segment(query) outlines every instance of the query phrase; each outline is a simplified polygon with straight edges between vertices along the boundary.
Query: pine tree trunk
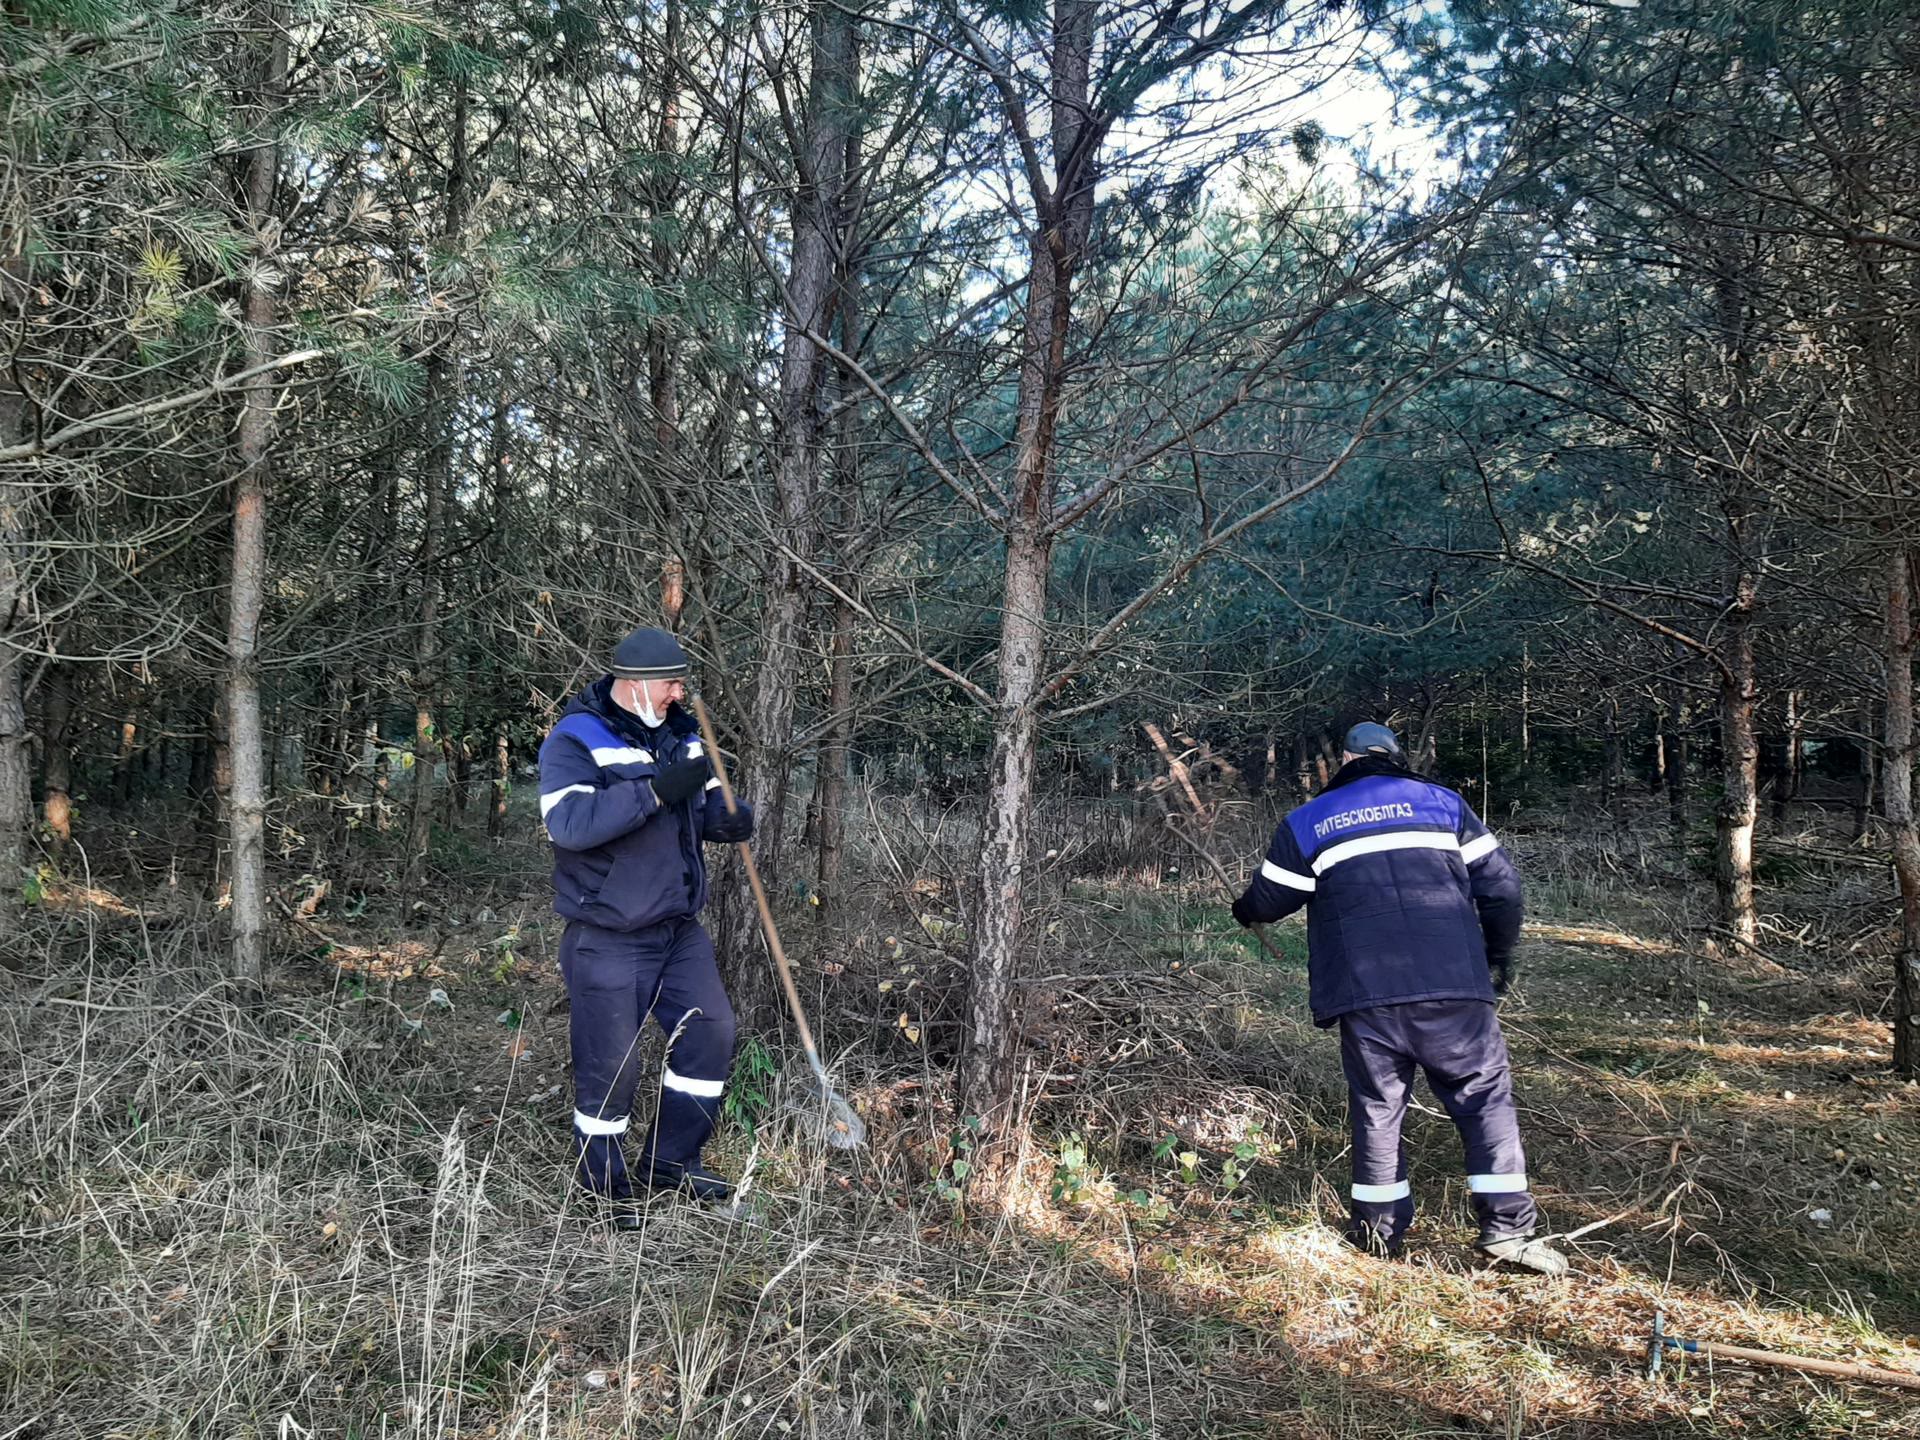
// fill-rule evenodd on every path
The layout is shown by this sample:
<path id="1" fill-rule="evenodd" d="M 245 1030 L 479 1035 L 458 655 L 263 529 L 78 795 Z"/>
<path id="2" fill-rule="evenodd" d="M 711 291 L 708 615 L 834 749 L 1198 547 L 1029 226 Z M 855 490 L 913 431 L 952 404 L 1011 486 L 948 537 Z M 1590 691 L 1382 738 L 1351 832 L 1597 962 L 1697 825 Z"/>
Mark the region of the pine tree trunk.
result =
<path id="1" fill-rule="evenodd" d="M 1787 819 L 1787 808 L 1798 796 L 1801 787 L 1804 762 L 1804 740 L 1800 690 L 1789 690 L 1785 698 L 1785 733 L 1781 770 L 1776 780 L 1771 814 L 1776 825 Z"/>
<path id="2" fill-rule="evenodd" d="M 1686 735 L 1677 729 L 1672 738 L 1666 781 L 1670 833 L 1675 845 L 1684 847 L 1690 823 L 1689 808 L 1689 745 Z"/>
<path id="3" fill-rule="evenodd" d="M 0 929 L 10 929 L 21 906 L 25 879 L 29 868 L 32 803 L 29 732 L 25 702 L 25 655 L 0 634 Z M 26 495 L 7 492 L 26 489 L 8 484 L 0 487 L 0 572 L 9 571 L 21 538 L 13 528 L 24 519 Z M 19 600 L 5 593 L 14 583 L 6 573 L 0 574 L 0 611 L 7 609 L 9 600 Z"/>
<path id="4" fill-rule="evenodd" d="M 238 467 L 233 480 L 232 549 L 227 635 L 226 706 L 230 769 L 227 802 L 231 888 L 231 974 L 245 998 L 264 995 L 268 927 L 264 822 L 267 800 L 258 646 L 267 575 L 268 505 L 275 398 L 274 377 L 264 373 L 243 386 L 237 432 Z M 244 185 L 246 220 L 256 237 L 256 252 L 263 263 L 268 257 L 268 227 L 279 163 L 278 143 L 260 138 L 246 158 Z M 262 126 L 273 126 L 288 64 L 286 17 L 281 3 L 262 5 L 257 18 L 268 47 L 260 89 Z M 243 298 L 243 357 L 248 369 L 262 365 L 271 355 L 269 338 L 277 317 L 276 297 L 267 285 L 252 283 Z"/>
<path id="5" fill-rule="evenodd" d="M 806 152 L 796 190 L 780 380 L 778 446 L 773 473 L 777 499 L 776 544 L 769 552 L 761 620 L 762 658 L 754 684 L 748 730 L 753 754 L 744 789 L 755 813 L 757 863 L 768 890 L 777 895 L 785 857 L 785 808 L 791 775 L 796 696 L 807 669 L 806 621 L 810 583 L 805 567 L 815 550 L 822 460 L 822 397 L 827 377 L 826 355 L 817 340 L 830 332 L 836 288 L 842 174 L 855 107 L 856 49 L 854 20 L 832 0 L 814 0 L 810 22 L 811 72 L 805 134 Z M 736 1010 L 748 1026 L 765 1026 L 777 1012 L 768 968 L 742 934 L 732 935 L 730 989 Z M 736 894 L 735 929 L 743 933 L 755 912 L 750 900 Z"/>
<path id="6" fill-rule="evenodd" d="M 1523 641 L 1523 651 L 1521 671 L 1520 716 L 1521 768 L 1523 777 L 1530 767 L 1532 756 L 1532 718 L 1530 645 Z"/>
<path id="7" fill-rule="evenodd" d="M 1756 683 L 1751 625 L 1754 597 L 1754 576 L 1744 572 L 1735 578 L 1735 603 L 1728 609 L 1722 653 L 1726 668 L 1720 687 L 1723 792 L 1717 813 L 1716 882 L 1721 920 L 1736 940 L 1751 945 L 1757 938 L 1753 865 L 1753 840 L 1757 811 L 1757 738 L 1754 721 Z"/>
<path id="8" fill-rule="evenodd" d="M 56 662 L 47 675 L 42 727 L 42 747 L 44 780 L 43 821 L 56 857 L 63 857 L 71 839 L 72 683 L 71 666 Z"/>
<path id="9" fill-rule="evenodd" d="M 415 639 L 413 686 L 415 705 L 412 782 L 403 889 L 412 896 L 425 882 L 436 796 L 435 767 L 441 752 L 435 717 L 442 681 L 438 609 L 440 556 L 444 543 L 445 512 L 451 486 L 460 371 L 457 325 L 449 321 L 427 366 L 427 433 L 431 442 L 423 476 L 424 522 L 418 569 L 421 599 Z M 457 244 L 464 226 L 470 177 L 467 136 L 468 92 L 464 79 L 458 79 L 449 123 L 451 149 L 441 241 Z"/>
<path id="10" fill-rule="evenodd" d="M 678 270 L 669 217 L 673 216 L 679 188 L 672 159 L 680 153 L 681 51 L 684 30 L 681 0 L 665 0 L 660 120 L 654 148 L 657 159 L 650 209 L 654 222 L 651 259 L 655 283 L 665 283 Z M 657 459 L 668 463 L 678 447 L 680 418 L 676 368 L 670 333 L 665 323 L 650 327 L 648 346 L 648 390 Z"/>
<path id="11" fill-rule="evenodd" d="M 497 839 L 506 834 L 511 771 L 508 726 L 504 720 L 496 723 L 488 830 L 489 837 Z"/>
<path id="12" fill-rule="evenodd" d="M 1617 779 L 1619 771 L 1619 738 L 1615 703 L 1610 696 L 1604 704 L 1603 731 L 1603 758 L 1600 791 L 1600 809 L 1610 815 L 1615 813 L 1617 798 Z"/>
<path id="13" fill-rule="evenodd" d="M 847 780 L 852 730 L 853 650 L 856 616 L 851 604 L 836 600 L 833 611 L 828 704 L 831 720 L 821 742 L 818 763 L 818 790 L 819 822 L 817 866 L 818 917 L 824 924 L 840 906 Z"/>
<path id="14" fill-rule="evenodd" d="M 982 1116 L 989 1134 L 1002 1137 L 1011 1122 L 1016 1083 L 1018 1020 L 1015 1002 L 1023 933 L 1023 895 L 1038 729 L 1033 703 L 1041 682 L 1045 655 L 1046 597 L 1050 550 L 1043 537 L 1016 534 L 1007 544 L 993 747 L 988 774 L 987 804 L 978 869 L 979 894 L 961 1084 L 962 1112 Z"/>
<path id="15" fill-rule="evenodd" d="M 819 745 L 815 797 L 819 818 L 816 861 L 816 917 L 823 926 L 838 918 L 841 896 L 848 779 L 854 723 L 853 668 L 857 613 L 850 601 L 836 596 L 832 603 L 829 649 L 828 722 Z M 833 550 L 846 559 L 839 572 L 840 588 L 851 595 L 858 584 L 854 568 L 859 550 L 861 438 L 857 410 L 851 404 L 842 409 L 831 463 Z M 845 254 L 838 272 L 837 322 L 843 352 L 858 359 L 862 345 L 863 311 L 859 253 Z M 845 174 L 858 175 L 863 136 L 856 126 L 846 138 Z M 840 389 L 851 388 L 850 377 L 841 376 Z"/>
<path id="16" fill-rule="evenodd" d="M 31 755 L 26 703 L 27 629 L 35 610 L 30 590 L 28 544 L 32 531 L 36 490 L 23 468 L 0 467 L 0 931 L 11 931 L 21 910 L 32 847 Z M 10 368 L 0 364 L 0 446 L 15 443 L 24 437 L 28 404 Z M 23 255 L 0 258 L 0 298 L 8 312 L 19 312 L 24 320 L 29 294 Z"/>
<path id="17" fill-rule="evenodd" d="M 1067 347 L 1072 327 L 1073 286 L 1090 234 L 1095 193 L 1094 153 L 1100 147 L 1089 108 L 1089 79 L 1097 13 L 1093 0 L 1054 0 L 1051 75 L 1052 152 L 1061 167 L 1051 208 L 1032 237 L 1017 401 L 993 731 L 986 811 L 977 871 L 978 899 L 960 1085 L 961 1111 L 983 1117 L 994 1155 L 1008 1160 L 1014 1133 L 1019 1040 L 1017 980 L 1024 953 L 1023 900 L 1039 724 L 1036 706 L 1044 680 L 1048 590 L 1057 481 L 1055 445 L 1065 385 Z"/>
<path id="18" fill-rule="evenodd" d="M 1911 578 L 1914 555 L 1904 544 L 1890 547 L 1885 564 L 1885 708 L 1882 750 L 1882 808 L 1901 904 L 1901 929 L 1893 979 L 1893 1066 L 1898 1073 L 1911 1076 L 1920 1071 L 1920 1037 L 1913 1032 L 1920 1013 L 1920 825 L 1916 824 L 1913 800 L 1914 715 L 1913 674 L 1915 639 Z"/>
<path id="19" fill-rule="evenodd" d="M 446 817 L 449 830 L 454 828 L 454 823 L 465 815 L 471 787 L 473 754 L 471 745 L 464 738 L 443 741 L 443 753 L 449 776 L 449 810 Z"/>
<path id="20" fill-rule="evenodd" d="M 139 714 L 136 702 L 125 712 L 118 729 L 118 744 L 115 758 L 113 787 L 115 803 L 123 809 L 130 804 L 134 795 L 138 748 Z"/>
<path id="21" fill-rule="evenodd" d="M 1725 382 L 1727 418 L 1722 422 L 1732 455 L 1721 478 L 1727 561 L 1719 699 L 1722 748 L 1722 796 L 1717 812 L 1716 883 L 1721 921 L 1737 942 L 1750 945 L 1757 939 L 1753 870 L 1753 841 L 1757 810 L 1758 740 L 1754 722 L 1757 691 L 1753 631 L 1758 608 L 1760 565 L 1755 543 L 1758 503 L 1754 466 L 1751 322 L 1745 256 L 1722 240 L 1714 300 Z"/>
<path id="22" fill-rule="evenodd" d="M 369 720 L 363 749 L 369 776 L 369 803 L 373 827 L 377 833 L 386 833 L 391 827 L 391 808 L 389 801 L 391 782 L 391 754 L 380 737 L 377 721 Z"/>
<path id="23" fill-rule="evenodd" d="M 1862 705 L 1861 738 L 1856 742 L 1857 756 L 1857 782 L 1854 792 L 1851 837 L 1857 843 L 1866 840 L 1870 834 L 1876 796 L 1877 767 L 1875 743 L 1871 737 L 1874 720 L 1874 706 Z"/>
<path id="24" fill-rule="evenodd" d="M 1616 829 L 1624 830 L 1626 826 L 1626 740 L 1618 696 L 1609 694 L 1606 704 L 1606 735 L 1605 740 L 1608 798 L 1606 807 L 1615 820 Z"/>

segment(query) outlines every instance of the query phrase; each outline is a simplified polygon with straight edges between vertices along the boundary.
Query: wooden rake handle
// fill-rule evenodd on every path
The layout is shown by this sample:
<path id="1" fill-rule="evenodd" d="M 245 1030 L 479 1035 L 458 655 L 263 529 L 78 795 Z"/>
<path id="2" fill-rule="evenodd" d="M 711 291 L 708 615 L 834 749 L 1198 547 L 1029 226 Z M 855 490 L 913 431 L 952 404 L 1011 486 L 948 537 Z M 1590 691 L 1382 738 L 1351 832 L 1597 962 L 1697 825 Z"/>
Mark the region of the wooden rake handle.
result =
<path id="1" fill-rule="evenodd" d="M 1911 1390 L 1920 1390 L 1920 1375 L 1891 1371 L 1859 1363 L 1789 1355 L 1710 1341 L 1691 1341 L 1672 1336 L 1656 1335 L 1654 1345 L 1686 1354 L 1738 1360 L 1769 1367 L 1807 1372 L 1863 1382 L 1889 1385 Z"/>
<path id="2" fill-rule="evenodd" d="M 773 917 L 770 905 L 749 844 L 741 841 L 736 843 L 762 923 L 763 930 L 789 1006 L 807 1056 L 816 1074 L 822 1072 L 823 1068 Z M 721 788 L 724 802 L 730 814 L 737 814 L 738 808 L 720 749 L 714 741 L 714 730 L 703 700 L 696 695 L 690 698 L 705 746 Z"/>

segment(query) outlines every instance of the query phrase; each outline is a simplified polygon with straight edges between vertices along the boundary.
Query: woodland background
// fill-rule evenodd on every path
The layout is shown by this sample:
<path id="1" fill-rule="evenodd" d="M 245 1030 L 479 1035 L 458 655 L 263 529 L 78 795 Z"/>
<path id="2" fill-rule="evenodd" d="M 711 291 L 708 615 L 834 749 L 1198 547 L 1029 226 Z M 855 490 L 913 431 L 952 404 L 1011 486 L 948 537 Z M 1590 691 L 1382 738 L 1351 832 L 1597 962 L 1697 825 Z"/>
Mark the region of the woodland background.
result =
<path id="1" fill-rule="evenodd" d="M 1056 1356 L 1075 1310 L 1114 1303 L 1151 1358 L 1188 1301 L 1148 1314 L 1134 1222 L 1175 1227 L 1216 1167 L 1219 1217 L 1249 1196 L 1302 1221 L 1337 1171 L 1338 1096 L 1320 1040 L 1280 1016 L 1296 979 L 1228 933 L 1216 860 L 1237 884 L 1276 816 L 1324 778 L 1343 726 L 1360 717 L 1400 726 L 1421 765 L 1464 791 L 1534 881 L 1540 1003 L 1560 994 L 1581 1042 L 1515 1042 L 1542 1074 L 1620 1106 L 1673 1182 L 1598 1173 L 1564 1178 L 1673 1228 L 1666 1280 L 1749 1336 L 1768 1299 L 1913 1310 L 1907 1234 L 1920 864 L 1912 800 L 1915 555 L 1920 541 L 1920 16 L 1895 0 L 642 5 L 10 0 L 0 27 L 0 958 L 6 959 L 18 1117 L 5 1125 L 11 1256 L 55 1310 L 84 1290 L 103 1233 L 150 1293 L 151 1255 L 122 1227 L 197 1186 L 229 1189 L 260 1238 L 283 1233 L 280 1206 L 244 1198 L 301 1154 L 300 1205 L 352 1230 L 343 1196 L 392 1172 L 435 1195 L 417 1354 L 401 1321 L 415 1272 L 396 1257 L 390 1336 L 313 1371 L 339 1381 L 339 1416 L 448 1432 L 550 1416 L 573 1337 L 473 1350 L 487 1209 L 470 1154 L 366 1146 L 334 1170 L 370 1116 L 466 1144 L 450 1098 L 462 1046 L 510 1055 L 551 981 L 531 763 L 559 707 L 639 622 L 677 623 L 749 799 L 804 986 L 877 1124 L 876 1191 L 937 1209 L 941 1236 L 984 1175 L 1124 1215 L 1134 1300 L 1083 1297 L 1037 1321 L 1014 1351 Z M 1629 1021 L 1691 1028 L 1701 1063 L 1767 1067 L 1834 1046 L 1871 1056 L 1834 1083 L 1879 1129 L 1806 1128 L 1756 1110 L 1733 1130 L 1672 1116 L 1658 1048 Z M 750 1038 L 735 1079 L 737 1138 L 805 1191 L 825 1159 L 778 1150 L 784 1047 L 755 919 L 729 861 L 712 916 Z M 1291 1401 L 1235 1398 L 1224 1411 L 1194 1346 L 1161 1357 L 1196 1386 L 1186 1425 L 1315 1430 L 1305 1366 L 1330 1382 L 1327 1433 L 1396 1432 L 1452 1381 L 1401 1375 L 1361 1404 L 1359 1370 L 1290 1340 Z M 1614 1401 L 1657 1429 L 1672 1397 L 1637 1394 L 1536 1315 L 1552 1363 L 1474 1367 L 1446 1405 L 1523 1434 L 1529 1404 L 1596 1425 Z M 638 1377 L 666 1363 L 688 1429 L 748 1425 L 713 1315 L 611 1348 L 626 1417 Z M 29 1427 L 100 1381 L 89 1318 L 23 1308 L 11 1352 Z M 1777 1192 L 1779 1233 L 1718 1234 L 1721 1268 L 1673 1280 L 1695 1149 L 1728 1195 Z M 1070 1395 L 1055 1376 L 943 1410 L 881 1387 L 857 1414 L 891 1429 L 958 1430 Z M 199 1388 L 227 1424 L 272 1426 L 286 1378 L 252 1369 L 279 1341 L 238 1339 Z M 1857 1276 L 1832 1293 L 1834 1204 L 1779 1186 L 1809 1157 L 1888 1194 L 1847 1238 Z M 1868 1424 L 1843 1396 L 1694 1415 L 1749 1426 Z M 1131 1415 L 1126 1346 L 1060 1420 L 1095 1431 Z M 1185 1075 L 1239 1118 L 1161 1122 L 1152 1087 Z M 219 1103 L 164 1164 L 143 1149 L 159 1115 Z M 1606 1169 L 1640 1141 L 1595 1138 L 1590 1114 L 1553 1143 Z M 540 1208 L 550 1140 L 530 1125 L 519 1197 Z M 765 1238 L 761 1282 L 821 1237 Z M 1756 1279 L 1755 1257 L 1807 1250 L 1800 1278 Z M 188 1424 L 160 1381 L 128 1413 Z M 1334 124 L 1368 108 L 1392 119 L 1369 147 Z M 251 1129 L 302 1116 L 292 1152 Z M 1465 1330 L 1488 1297 L 1456 1273 Z M 1792 1153 L 1746 1154 L 1751 1121 Z"/>

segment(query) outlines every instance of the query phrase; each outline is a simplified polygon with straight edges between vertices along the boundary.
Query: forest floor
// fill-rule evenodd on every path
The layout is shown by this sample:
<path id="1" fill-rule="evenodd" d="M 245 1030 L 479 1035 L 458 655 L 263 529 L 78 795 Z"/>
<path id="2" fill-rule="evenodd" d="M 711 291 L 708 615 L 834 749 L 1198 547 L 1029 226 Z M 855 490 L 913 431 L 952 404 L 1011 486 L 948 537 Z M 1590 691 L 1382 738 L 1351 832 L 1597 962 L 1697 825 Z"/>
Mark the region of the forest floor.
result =
<path id="1" fill-rule="evenodd" d="M 745 1046 L 714 1165 L 747 1180 L 748 1221 L 661 1202 L 636 1236 L 586 1226 L 566 1202 L 566 1017 L 538 846 L 453 853 L 427 907 L 342 887 L 296 925 L 265 1016 L 227 1000 L 210 927 L 134 876 L 54 882 L 0 972 L 0 1294 L 0 1440 L 42 1436 L 1105 1436 L 1920 1435 L 1920 1394 L 1725 1363 L 1645 1365 L 1656 1310 L 1673 1333 L 1920 1372 L 1920 1094 L 1889 1076 L 1880 946 L 1863 905 L 1886 883 L 1880 869 L 1817 828 L 1773 838 L 1767 955 L 1727 953 L 1699 928 L 1700 884 L 1662 869 L 1649 842 L 1591 841 L 1545 825 L 1512 840 L 1534 883 L 1523 983 L 1501 1013 L 1512 1043 L 1535 1190 L 1577 1263 L 1563 1281 L 1499 1273 L 1474 1259 L 1457 1140 L 1424 1095 L 1408 1124 L 1421 1221 L 1406 1261 L 1369 1259 L 1339 1241 L 1347 1139 L 1336 1042 L 1305 1021 L 1298 927 L 1276 931 L 1289 963 L 1268 960 L 1173 863 L 1059 876 L 1029 1006 L 1031 1143 L 1010 1200 L 987 1208 L 967 1193 L 968 1122 L 952 1112 L 939 1051 L 961 936 L 938 912 L 939 883 L 875 884 L 870 908 L 812 936 L 798 904 L 795 948 L 871 1140 L 851 1155 L 821 1150 L 786 1100 L 789 1057 Z"/>

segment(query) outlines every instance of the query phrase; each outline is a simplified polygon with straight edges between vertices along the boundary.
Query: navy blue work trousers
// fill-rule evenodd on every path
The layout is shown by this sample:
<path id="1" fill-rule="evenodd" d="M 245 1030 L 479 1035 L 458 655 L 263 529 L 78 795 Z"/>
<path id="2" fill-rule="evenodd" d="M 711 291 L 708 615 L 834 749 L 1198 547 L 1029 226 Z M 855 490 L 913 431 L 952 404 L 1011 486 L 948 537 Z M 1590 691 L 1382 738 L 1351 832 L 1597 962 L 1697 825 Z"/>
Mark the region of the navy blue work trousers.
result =
<path id="1" fill-rule="evenodd" d="M 1415 1212 L 1401 1132 L 1416 1068 L 1425 1071 L 1431 1089 L 1454 1122 L 1464 1145 L 1469 1189 L 1482 1243 L 1532 1234 L 1537 1222 L 1512 1094 L 1508 1050 L 1492 1003 L 1471 998 L 1401 1003 L 1353 1012 L 1339 1018 L 1343 1067 L 1348 1082 L 1352 1143 L 1352 1190 L 1350 1238 L 1359 1244 L 1396 1253 Z"/>
<path id="2" fill-rule="evenodd" d="M 735 1016 L 719 975 L 712 941 L 697 920 L 687 917 L 629 932 L 615 932 L 572 920 L 559 946 L 559 959 L 571 1002 L 570 1035 L 576 1097 L 573 1121 L 580 1183 L 601 1196 L 624 1197 L 632 1192 L 622 1148 L 638 1086 L 638 1054 L 641 1032 L 650 1015 L 670 1036 L 654 1123 L 641 1151 L 642 1179 L 675 1184 L 686 1165 L 696 1161 L 717 1120 L 735 1041 Z"/>

